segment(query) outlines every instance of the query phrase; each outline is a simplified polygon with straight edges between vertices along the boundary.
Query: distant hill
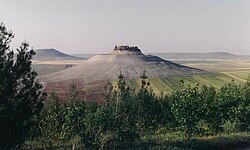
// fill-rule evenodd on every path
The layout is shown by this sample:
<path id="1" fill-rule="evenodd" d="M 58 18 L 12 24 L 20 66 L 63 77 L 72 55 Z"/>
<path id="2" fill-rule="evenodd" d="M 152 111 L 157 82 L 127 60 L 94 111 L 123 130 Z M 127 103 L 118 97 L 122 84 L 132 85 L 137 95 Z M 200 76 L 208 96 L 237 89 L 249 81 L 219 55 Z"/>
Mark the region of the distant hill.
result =
<path id="1" fill-rule="evenodd" d="M 246 59 L 250 59 L 250 55 L 237 55 L 225 52 L 215 52 L 199 53 L 186 53 L 182 52 L 184 53 L 152 53 L 152 55 L 158 56 L 165 59 L 221 59 L 225 60 Z"/>
<path id="2" fill-rule="evenodd" d="M 36 52 L 36 54 L 33 58 L 33 60 L 79 60 L 83 59 L 83 58 L 72 56 L 61 52 L 55 49 L 38 49 L 34 51 Z"/>

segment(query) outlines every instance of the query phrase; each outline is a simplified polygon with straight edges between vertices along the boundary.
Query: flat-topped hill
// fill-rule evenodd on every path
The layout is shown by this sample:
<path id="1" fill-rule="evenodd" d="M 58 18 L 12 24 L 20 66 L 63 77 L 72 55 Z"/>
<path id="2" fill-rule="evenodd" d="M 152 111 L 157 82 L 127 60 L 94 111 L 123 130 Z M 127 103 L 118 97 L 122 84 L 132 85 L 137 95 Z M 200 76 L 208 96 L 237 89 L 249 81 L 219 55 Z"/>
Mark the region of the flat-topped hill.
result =
<path id="1" fill-rule="evenodd" d="M 68 69 L 48 75 L 41 78 L 44 81 L 51 81 L 49 82 L 58 81 L 68 80 L 75 79 L 80 79 L 80 78 L 86 82 L 91 82 L 97 80 L 104 80 L 111 79 L 109 80 L 117 79 L 118 74 L 121 72 L 127 78 L 133 79 L 134 78 L 139 78 L 142 74 L 144 70 L 149 78 L 161 77 L 176 76 L 187 76 L 193 74 L 205 73 L 205 71 L 198 69 L 192 68 L 174 63 L 170 61 L 165 60 L 159 57 L 151 55 L 144 55 L 138 47 L 120 46 L 116 46 L 113 51 L 109 54 L 99 55 L 94 56 L 85 62 L 83 63 Z"/>
<path id="2" fill-rule="evenodd" d="M 66 54 L 59 51 L 55 49 L 39 49 L 35 50 L 36 54 L 33 59 L 36 60 L 78 60 L 83 59 L 78 57 L 77 57 Z"/>
<path id="3" fill-rule="evenodd" d="M 139 79 L 145 70 L 147 76 L 152 79 L 154 78 L 175 77 L 185 77 L 191 76 L 195 74 L 206 74 L 207 72 L 203 70 L 198 69 L 185 66 L 168 61 L 156 56 L 150 55 L 144 55 L 138 47 L 121 46 L 119 47 L 115 47 L 111 53 L 107 54 L 100 55 L 96 55 L 87 60 L 82 63 L 67 69 L 58 72 L 43 76 L 41 76 L 39 80 L 44 84 L 45 90 L 47 93 L 56 92 L 59 97 L 62 101 L 66 100 L 67 95 L 64 95 L 69 88 L 70 84 L 76 84 L 78 90 L 81 98 L 87 100 L 95 101 L 99 103 L 104 103 L 103 94 L 103 89 L 106 84 L 107 80 L 117 80 L 120 72 L 123 74 L 126 79 Z"/>

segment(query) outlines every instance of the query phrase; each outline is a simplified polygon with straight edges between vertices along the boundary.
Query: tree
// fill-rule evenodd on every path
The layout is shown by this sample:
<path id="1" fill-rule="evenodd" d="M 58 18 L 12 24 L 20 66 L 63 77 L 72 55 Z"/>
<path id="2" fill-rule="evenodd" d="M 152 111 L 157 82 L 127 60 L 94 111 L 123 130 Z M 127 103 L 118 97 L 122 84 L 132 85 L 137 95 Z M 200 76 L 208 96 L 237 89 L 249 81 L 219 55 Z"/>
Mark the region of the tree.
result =
<path id="1" fill-rule="evenodd" d="M 137 107 L 133 98 L 131 92 L 129 88 L 126 84 L 125 78 L 123 76 L 121 72 L 120 75 L 118 77 L 118 81 L 117 98 L 116 109 L 114 121 L 116 121 L 113 123 L 117 126 L 114 126 L 114 130 L 115 134 L 120 138 L 118 139 L 124 141 L 129 140 L 135 140 L 138 136 L 137 132 L 136 131 L 136 111 L 135 113 L 136 107 Z"/>
<path id="2" fill-rule="evenodd" d="M 141 88 L 137 95 L 136 94 L 137 102 L 137 107 L 138 117 L 137 115 L 138 126 L 141 130 L 145 130 L 149 128 L 153 128 L 157 126 L 158 126 L 162 119 L 160 119 L 161 113 L 162 115 L 161 103 L 157 97 L 155 95 L 150 87 L 150 82 L 148 81 L 147 80 L 146 72 L 144 71 L 141 77 Z"/>
<path id="3" fill-rule="evenodd" d="M 77 87 L 75 83 L 74 82 L 73 80 L 73 84 L 71 84 L 68 90 L 70 90 L 66 93 L 68 101 L 73 103 L 74 102 L 80 101 L 79 100 L 79 92 L 77 91 Z"/>
<path id="4" fill-rule="evenodd" d="M 200 92 L 198 88 L 198 86 L 197 86 L 193 88 L 190 87 L 182 91 L 178 91 L 174 93 L 173 93 L 172 97 L 173 103 L 171 109 L 172 112 L 176 120 L 180 125 L 181 127 L 185 132 L 188 138 L 196 131 L 196 126 L 199 121 L 203 118 L 203 114 L 205 114 L 204 104 L 201 93 Z"/>
<path id="5" fill-rule="evenodd" d="M 114 95 L 113 90 L 114 88 L 112 84 L 108 79 L 107 82 L 104 88 L 103 96 L 105 101 L 108 103 L 112 101 L 113 101 Z"/>
<path id="6" fill-rule="evenodd" d="M 6 148 L 16 146 L 22 144 L 28 135 L 31 128 L 43 106 L 42 101 L 44 97 L 41 91 L 42 85 L 38 83 L 36 79 L 37 73 L 31 67 L 31 60 L 33 55 L 35 54 L 34 50 L 28 50 L 29 45 L 27 42 L 23 42 L 17 50 L 18 52 L 15 60 L 14 57 L 14 52 L 10 48 L 10 43 L 14 36 L 13 31 L 8 31 L 4 24 L 2 22 L 0 25 L 0 91 L 0 145 Z"/>
<path id="7" fill-rule="evenodd" d="M 72 145 L 72 147 L 75 147 L 80 140 L 79 139 L 79 132 L 81 132 L 85 130 L 85 128 L 83 124 L 83 122 L 85 118 L 85 102 L 80 100 L 79 95 L 79 93 L 78 93 L 76 84 L 73 83 L 69 88 L 69 92 L 67 93 L 68 97 L 67 96 L 67 101 L 63 106 L 62 108 L 64 113 L 64 118 L 63 131 L 65 136 L 64 140 L 67 141 L 71 141 Z"/>
<path id="8" fill-rule="evenodd" d="M 242 128 L 241 129 L 247 128 L 248 125 L 249 127 L 250 106 L 250 100 L 247 93 L 249 93 L 249 86 L 247 82 L 244 86 L 238 85 L 233 82 L 230 83 L 222 87 L 219 91 L 217 97 L 216 105 L 218 106 L 217 111 L 218 116 L 223 119 L 221 119 L 222 124 L 223 123 L 230 122 L 237 122 L 238 129 Z"/>
<path id="9" fill-rule="evenodd" d="M 59 102 L 58 99 L 57 95 L 53 92 L 48 98 L 46 101 L 45 106 L 41 114 L 41 118 L 39 122 L 39 128 L 41 135 L 40 139 L 44 145 L 45 147 L 49 147 L 49 148 L 55 145 L 55 143 L 59 143 L 59 141 L 61 141 L 65 138 L 65 134 L 63 129 L 63 125 L 65 121 L 64 115 L 64 111 L 66 110 L 62 110 L 62 107 Z"/>

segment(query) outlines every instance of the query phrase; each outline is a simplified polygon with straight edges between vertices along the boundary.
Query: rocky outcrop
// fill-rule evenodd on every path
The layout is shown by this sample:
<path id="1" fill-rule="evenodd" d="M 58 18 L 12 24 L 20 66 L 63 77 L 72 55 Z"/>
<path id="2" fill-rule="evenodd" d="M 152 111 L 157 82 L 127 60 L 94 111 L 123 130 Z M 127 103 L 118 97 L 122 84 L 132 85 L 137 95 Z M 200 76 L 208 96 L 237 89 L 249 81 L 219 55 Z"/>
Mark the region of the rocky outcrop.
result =
<path id="1" fill-rule="evenodd" d="M 132 47 L 128 46 L 115 46 L 114 51 L 113 49 L 113 54 L 118 54 L 133 55 L 142 55 L 142 53 L 140 49 L 136 46 L 130 46 Z"/>

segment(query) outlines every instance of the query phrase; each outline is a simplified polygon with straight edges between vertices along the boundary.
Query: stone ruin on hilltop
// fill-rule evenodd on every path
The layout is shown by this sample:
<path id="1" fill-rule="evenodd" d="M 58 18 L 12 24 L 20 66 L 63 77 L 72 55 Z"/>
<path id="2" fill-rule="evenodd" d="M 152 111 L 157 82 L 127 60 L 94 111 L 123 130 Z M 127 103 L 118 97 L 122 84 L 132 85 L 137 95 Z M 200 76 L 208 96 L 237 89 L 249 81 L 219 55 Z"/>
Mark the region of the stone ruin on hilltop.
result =
<path id="1" fill-rule="evenodd" d="M 136 46 L 129 46 L 125 45 L 127 46 L 115 46 L 114 50 L 113 48 L 113 53 L 118 54 L 128 54 L 141 55 L 142 53 L 140 49 Z"/>

